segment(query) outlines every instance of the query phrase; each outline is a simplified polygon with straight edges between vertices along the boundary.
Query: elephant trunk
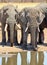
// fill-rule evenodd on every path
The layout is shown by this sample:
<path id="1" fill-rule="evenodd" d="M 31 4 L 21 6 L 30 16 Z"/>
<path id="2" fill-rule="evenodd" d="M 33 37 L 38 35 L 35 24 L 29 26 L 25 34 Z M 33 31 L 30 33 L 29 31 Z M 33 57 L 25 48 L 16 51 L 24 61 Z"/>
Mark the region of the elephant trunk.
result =
<path id="1" fill-rule="evenodd" d="M 14 38 L 14 24 L 11 23 L 10 26 L 10 38 L 11 48 L 13 46 Z"/>
<path id="2" fill-rule="evenodd" d="M 16 26 L 15 27 L 16 30 L 21 30 L 21 27 L 18 26 L 17 22 L 15 22 Z"/>

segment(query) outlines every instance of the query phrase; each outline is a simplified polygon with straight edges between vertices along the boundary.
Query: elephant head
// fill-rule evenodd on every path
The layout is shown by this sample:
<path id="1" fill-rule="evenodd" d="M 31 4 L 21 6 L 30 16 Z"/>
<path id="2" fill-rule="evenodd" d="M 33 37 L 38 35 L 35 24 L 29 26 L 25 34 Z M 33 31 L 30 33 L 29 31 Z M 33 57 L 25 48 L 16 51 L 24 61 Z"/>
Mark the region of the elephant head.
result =
<path id="1" fill-rule="evenodd" d="M 26 16 L 28 23 L 27 22 L 27 27 L 25 31 L 26 32 L 27 31 L 29 26 L 31 25 L 35 27 L 37 26 L 38 28 L 39 26 L 43 21 L 45 17 L 45 14 L 43 12 L 33 8 L 31 9 L 29 9 L 27 15 Z"/>
<path id="2" fill-rule="evenodd" d="M 27 23 L 26 14 L 27 14 L 26 9 L 28 8 L 25 8 L 21 10 L 18 15 L 17 19 L 17 23 L 20 23 L 21 25 L 21 26 L 26 24 Z"/>

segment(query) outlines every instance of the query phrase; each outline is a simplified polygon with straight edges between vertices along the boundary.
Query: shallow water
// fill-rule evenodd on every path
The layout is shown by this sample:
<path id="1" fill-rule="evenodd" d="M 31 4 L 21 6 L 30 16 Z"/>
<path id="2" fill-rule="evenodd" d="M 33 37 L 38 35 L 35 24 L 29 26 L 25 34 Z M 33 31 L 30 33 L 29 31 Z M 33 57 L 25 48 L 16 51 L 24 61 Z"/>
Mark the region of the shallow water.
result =
<path id="1" fill-rule="evenodd" d="M 21 52 L 15 53 L 11 53 L 7 54 L 9 53 L 3 54 L 0 53 L 0 65 L 47 65 L 47 52 L 43 51 L 45 52 L 34 52 L 28 51 L 26 52 Z"/>

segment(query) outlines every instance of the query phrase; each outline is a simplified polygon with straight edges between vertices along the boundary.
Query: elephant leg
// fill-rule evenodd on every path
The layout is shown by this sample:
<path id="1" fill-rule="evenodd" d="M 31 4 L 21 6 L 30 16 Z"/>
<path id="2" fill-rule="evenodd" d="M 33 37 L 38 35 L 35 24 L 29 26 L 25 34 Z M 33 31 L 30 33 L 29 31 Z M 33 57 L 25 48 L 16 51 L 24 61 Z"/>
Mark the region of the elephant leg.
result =
<path id="1" fill-rule="evenodd" d="M 22 36 L 20 45 L 22 45 L 24 43 L 24 39 L 22 38 L 24 38 L 28 39 L 26 38 L 27 32 L 25 32 L 26 27 L 24 30 L 24 26 L 21 30 L 22 33 L 21 34 Z"/>
<path id="2" fill-rule="evenodd" d="M 43 44 L 44 42 L 44 32 L 40 30 L 39 35 L 39 43 Z"/>
<path id="3" fill-rule="evenodd" d="M 10 31 L 9 24 L 7 28 L 8 36 L 8 42 L 10 42 Z"/>
<path id="4" fill-rule="evenodd" d="M 23 43 L 23 29 L 21 29 L 21 36 L 22 36 L 20 44 L 21 46 Z"/>
<path id="5" fill-rule="evenodd" d="M 22 44 L 23 48 L 26 48 L 27 44 L 27 32 L 25 32 L 26 27 L 24 25 L 23 30 L 23 46 Z"/>
<path id="6" fill-rule="evenodd" d="M 6 46 L 6 32 L 4 31 L 5 25 L 6 24 L 2 24 L 2 38 L 3 46 L 5 44 Z"/>
<path id="7" fill-rule="evenodd" d="M 11 23 L 10 26 L 10 38 L 11 48 L 13 46 L 14 40 L 14 24 Z"/>
<path id="8" fill-rule="evenodd" d="M 17 32 L 14 28 L 14 41 L 15 45 L 18 45 L 17 36 Z"/>
<path id="9" fill-rule="evenodd" d="M 37 27 L 32 27 L 31 30 L 31 41 L 33 49 L 35 50 L 37 46 Z"/>

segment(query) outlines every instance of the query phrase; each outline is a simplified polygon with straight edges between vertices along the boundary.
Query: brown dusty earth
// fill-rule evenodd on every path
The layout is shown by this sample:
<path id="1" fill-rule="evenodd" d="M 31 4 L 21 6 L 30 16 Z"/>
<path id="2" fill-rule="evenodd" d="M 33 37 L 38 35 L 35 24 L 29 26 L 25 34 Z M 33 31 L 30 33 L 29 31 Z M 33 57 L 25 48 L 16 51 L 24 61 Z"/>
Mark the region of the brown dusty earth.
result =
<path id="1" fill-rule="evenodd" d="M 0 53 L 3 52 L 1 53 L 8 52 L 20 52 L 27 51 L 29 50 L 24 50 L 16 47 L 16 46 L 11 47 L 9 46 L 4 46 L 4 48 L 1 44 L 0 46 Z M 37 51 L 47 51 L 47 45 L 46 47 L 47 41 L 47 29 L 44 29 L 44 45 L 37 45 L 37 49 L 38 47 Z M 28 7 L 34 6 L 38 4 L 39 3 L 35 3 L 35 5 L 33 2 L 31 6 L 31 3 L 26 3 L 22 4 L 18 3 L 19 4 L 15 4 L 19 6 L 18 7 L 20 8 L 20 10 L 26 6 L 27 8 Z M 18 42 L 20 42 L 21 36 L 21 32 L 22 31 L 18 30 L 18 36 L 17 34 Z M 2 32 L 0 27 L 0 43 L 2 40 Z M 30 41 L 30 33 L 28 36 L 27 42 L 29 43 Z M 0 3 L 0 8 L 5 5 L 7 5 L 5 3 L 1 4 L 3 3 Z M 7 31 L 6 33 L 6 37 L 7 39 Z M 13 4 L 15 5 L 14 2 Z M 25 5 L 29 5 L 27 6 Z M 22 7 L 21 8 L 21 6 L 22 6 Z M 6 41 L 7 41 L 8 40 L 6 40 Z M 46 44 L 45 45 L 45 43 L 46 43 Z"/>

